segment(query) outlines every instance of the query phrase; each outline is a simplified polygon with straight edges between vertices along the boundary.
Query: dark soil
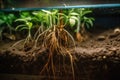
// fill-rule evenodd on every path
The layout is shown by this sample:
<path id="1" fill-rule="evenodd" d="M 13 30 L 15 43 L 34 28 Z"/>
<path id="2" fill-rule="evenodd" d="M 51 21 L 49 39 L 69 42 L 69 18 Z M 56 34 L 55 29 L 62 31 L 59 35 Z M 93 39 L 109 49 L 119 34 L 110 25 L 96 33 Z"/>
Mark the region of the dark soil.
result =
<path id="1" fill-rule="evenodd" d="M 74 69 L 75 67 L 75 80 L 119 80 L 120 78 L 120 27 L 111 28 L 109 29 L 97 27 L 97 28 L 90 30 L 89 33 L 88 39 L 82 42 L 76 42 L 76 48 L 74 51 L 71 49 L 72 54 L 76 56 L 77 60 L 75 60 Z M 47 50 L 43 49 L 36 49 L 39 51 L 34 52 L 35 54 L 28 52 L 20 50 L 21 44 L 14 48 L 11 48 L 11 45 L 15 43 L 17 41 L 7 41 L 9 42 L 4 41 L 0 43 L 0 73 L 3 74 L 20 74 L 35 75 L 39 75 L 43 65 L 44 65 L 48 57 L 47 56 Z M 59 74 L 56 76 L 59 76 L 61 78 L 56 80 L 73 80 L 71 77 L 71 71 L 69 67 L 70 65 L 67 57 L 65 57 L 65 66 L 67 70 L 68 70 L 67 73 L 63 73 L 64 71 L 64 67 L 62 64 L 61 67 L 61 72 L 59 72 L 59 69 L 57 69 Z M 58 56 L 55 56 L 55 60 L 57 64 L 57 62 Z M 20 80 L 20 78 L 12 79 L 10 80 Z M 2 77 L 1 79 L 6 80 L 4 79 L 7 79 Z M 47 78 L 45 78 L 42 80 L 47 80 Z M 38 80 L 36 78 L 32 80 Z M 46 77 L 48 77 L 48 76 L 46 73 Z M 53 78 L 50 79 L 53 80 Z M 23 78 L 22 80 L 24 80 Z M 29 80 L 28 78 L 27 80 Z M 67 78 L 64 78 L 65 77 Z"/>

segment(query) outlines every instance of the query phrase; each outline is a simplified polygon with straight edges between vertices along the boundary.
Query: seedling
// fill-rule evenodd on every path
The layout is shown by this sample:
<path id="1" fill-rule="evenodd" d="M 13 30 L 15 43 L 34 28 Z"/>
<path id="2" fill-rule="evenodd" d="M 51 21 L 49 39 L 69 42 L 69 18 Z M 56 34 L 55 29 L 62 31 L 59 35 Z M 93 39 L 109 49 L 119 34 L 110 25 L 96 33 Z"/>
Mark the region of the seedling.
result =
<path id="1" fill-rule="evenodd" d="M 75 27 L 75 25 L 77 26 L 75 31 L 76 33 L 76 37 L 78 41 L 82 41 L 83 38 L 81 34 L 85 35 L 85 27 L 89 29 L 89 28 L 93 26 L 93 24 L 94 18 L 90 17 L 88 17 L 85 15 L 92 13 L 92 10 L 83 8 L 79 8 L 81 9 L 71 9 L 69 12 L 68 19 L 69 17 L 69 23 L 71 27 Z M 77 24 L 78 25 L 76 25 L 76 24 Z"/>
<path id="2" fill-rule="evenodd" d="M 74 39 L 68 31 L 64 29 L 65 25 L 67 24 L 67 20 L 68 20 L 66 15 L 63 13 L 59 12 L 59 10 L 42 10 L 46 16 L 44 19 L 45 20 L 43 20 L 46 25 L 43 25 L 45 26 L 47 25 L 48 26 L 47 29 L 42 32 L 43 33 L 38 34 L 37 38 L 35 40 L 35 46 L 34 46 L 35 48 L 39 47 L 43 47 L 47 49 L 49 51 L 48 56 L 49 54 L 48 59 L 48 61 L 47 62 L 43 68 L 41 72 L 41 74 L 49 68 L 49 67 L 52 68 L 52 73 L 54 76 L 55 78 L 55 72 L 56 74 L 55 68 L 55 64 L 53 60 L 55 60 L 52 58 L 56 55 L 60 56 L 61 54 L 64 58 L 64 56 L 68 55 L 70 59 L 71 66 L 72 68 L 73 76 L 74 78 L 74 71 L 73 64 L 74 62 L 73 57 L 69 50 L 69 44 L 72 44 L 70 43 L 72 40 L 74 47 L 75 45 Z M 64 21 L 62 24 L 62 20 Z M 41 42 L 42 40 L 42 44 Z M 49 65 L 50 64 L 52 65 Z"/>
<path id="3" fill-rule="evenodd" d="M 33 44 L 30 50 L 30 51 L 32 54 L 37 51 L 40 52 L 41 47 L 42 48 L 46 49 L 48 52 L 48 56 L 47 61 L 43 67 L 43 68 L 40 73 L 41 74 L 42 74 L 46 71 L 49 73 L 47 74 L 51 73 L 54 77 L 55 80 L 56 74 L 56 64 L 61 61 L 63 62 L 63 67 L 65 67 L 65 63 L 63 59 L 64 59 L 65 56 L 68 56 L 70 61 L 71 69 L 73 73 L 73 79 L 75 75 L 74 72 L 74 57 L 71 53 L 69 49 L 71 49 L 70 46 L 70 45 L 75 48 L 75 41 L 71 34 L 64 28 L 69 26 L 77 28 L 76 29 L 72 31 L 75 31 L 76 33 L 76 37 L 78 41 L 80 41 L 82 37 L 82 30 L 84 33 L 85 29 L 85 25 L 87 29 L 88 28 L 91 28 L 89 27 L 94 25 L 93 24 L 94 18 L 89 17 L 85 16 L 90 13 L 91 13 L 91 10 L 88 10 L 83 8 L 81 9 L 72 9 L 64 11 L 55 9 L 51 10 L 47 10 L 35 11 L 31 14 L 35 16 L 34 17 L 30 15 L 29 14 L 28 12 L 22 13 L 19 19 L 16 20 L 16 22 L 21 22 L 21 24 L 16 27 L 16 30 L 27 30 L 28 34 L 25 40 L 24 45 L 24 49 L 25 47 L 25 45 L 29 45 L 29 43 L 33 42 Z M 39 26 L 39 27 L 34 36 L 34 39 L 31 35 L 32 32 L 31 31 L 34 27 L 33 20 L 35 21 L 35 25 Z M 55 56 L 58 55 L 60 59 L 61 57 L 63 58 L 57 61 L 59 62 L 55 61 L 54 60 L 54 56 Z M 40 48 L 39 50 L 38 49 L 39 48 Z M 71 45 L 72 44 L 74 45 Z"/>
<path id="4" fill-rule="evenodd" d="M 24 13 L 20 15 L 22 16 L 14 21 L 17 22 L 22 22 L 22 24 L 18 25 L 16 28 L 16 30 L 20 31 L 25 30 L 27 30 L 28 34 L 24 42 L 24 48 L 29 46 L 30 47 L 33 45 L 34 44 L 32 44 L 34 40 L 33 39 L 31 35 L 31 31 L 34 27 L 32 22 L 33 18 L 27 14 L 29 14 L 30 13 L 26 13 L 22 12 Z M 28 16 L 30 17 L 25 17 Z M 31 43 L 31 46 L 30 45 Z"/>

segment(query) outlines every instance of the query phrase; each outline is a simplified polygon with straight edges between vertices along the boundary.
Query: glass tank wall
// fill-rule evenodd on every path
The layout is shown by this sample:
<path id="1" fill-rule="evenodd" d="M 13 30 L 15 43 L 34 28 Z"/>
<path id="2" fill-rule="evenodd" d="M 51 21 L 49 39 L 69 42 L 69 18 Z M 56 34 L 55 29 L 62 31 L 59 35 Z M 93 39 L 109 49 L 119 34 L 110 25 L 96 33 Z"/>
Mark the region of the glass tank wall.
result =
<path id="1" fill-rule="evenodd" d="M 120 22 L 120 0 L 0 0 L 0 80 L 9 80 L 8 77 L 10 77 L 10 80 L 32 80 L 30 79 L 37 80 L 116 80 L 120 79 Z"/>

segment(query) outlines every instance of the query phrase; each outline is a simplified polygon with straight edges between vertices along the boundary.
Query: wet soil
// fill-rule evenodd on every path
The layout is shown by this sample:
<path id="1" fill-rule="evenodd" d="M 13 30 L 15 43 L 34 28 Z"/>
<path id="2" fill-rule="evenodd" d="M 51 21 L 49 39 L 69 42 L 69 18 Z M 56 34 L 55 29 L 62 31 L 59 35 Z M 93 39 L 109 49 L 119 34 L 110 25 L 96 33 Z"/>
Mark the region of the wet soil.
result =
<path id="1" fill-rule="evenodd" d="M 76 61 L 75 59 L 74 69 L 75 67 L 75 75 L 76 79 L 75 80 L 118 80 L 120 79 L 119 75 L 120 77 L 120 27 L 110 28 L 108 29 L 104 28 L 98 27 L 93 29 L 92 29 L 89 31 L 89 35 L 87 39 L 85 41 L 81 42 L 76 42 L 76 49 L 74 50 L 71 49 L 72 55 L 75 55 L 77 59 Z M 47 55 L 47 50 L 43 49 L 45 48 L 40 49 L 38 48 L 35 54 L 31 54 L 30 52 L 22 51 L 19 47 L 23 44 L 21 44 L 14 48 L 11 48 L 12 44 L 13 44 L 17 41 L 2 41 L 0 44 L 0 73 L 3 74 L 20 74 L 35 75 L 39 75 L 43 65 L 46 61 L 48 57 L 46 57 Z M 71 77 L 71 74 L 67 74 L 72 72 L 70 71 L 69 73 L 69 70 L 66 74 L 62 74 L 63 71 L 62 70 L 58 76 L 60 76 L 63 78 L 59 80 L 64 80 L 65 78 L 63 77 L 67 76 L 67 79 L 65 80 L 73 80 Z M 69 62 L 67 64 L 67 57 L 65 57 L 66 59 L 65 64 L 70 70 L 69 65 L 70 67 Z M 56 55 L 55 60 L 59 57 L 57 56 Z M 63 69 L 64 70 L 61 66 L 61 70 Z M 46 80 L 48 79 L 44 79 L 42 80 Z M 18 79 L 17 79 L 15 80 L 20 80 Z M 60 65 L 62 66 L 64 65 Z M 28 78 L 27 80 L 29 80 Z M 35 80 L 37 80 L 36 78 Z M 51 80 L 53 80 L 52 78 Z M 59 70 L 58 71 L 59 73 Z"/>

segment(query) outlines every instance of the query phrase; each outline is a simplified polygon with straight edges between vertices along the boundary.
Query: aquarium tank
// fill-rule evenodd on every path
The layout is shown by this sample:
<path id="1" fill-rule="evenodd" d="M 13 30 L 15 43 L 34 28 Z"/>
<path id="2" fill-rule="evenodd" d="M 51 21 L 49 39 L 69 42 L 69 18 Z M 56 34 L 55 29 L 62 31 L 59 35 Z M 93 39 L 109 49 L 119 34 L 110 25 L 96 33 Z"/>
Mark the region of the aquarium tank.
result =
<path id="1" fill-rule="evenodd" d="M 120 78 L 120 0 L 42 0 L 0 0 L 0 80 L 119 80 Z"/>

